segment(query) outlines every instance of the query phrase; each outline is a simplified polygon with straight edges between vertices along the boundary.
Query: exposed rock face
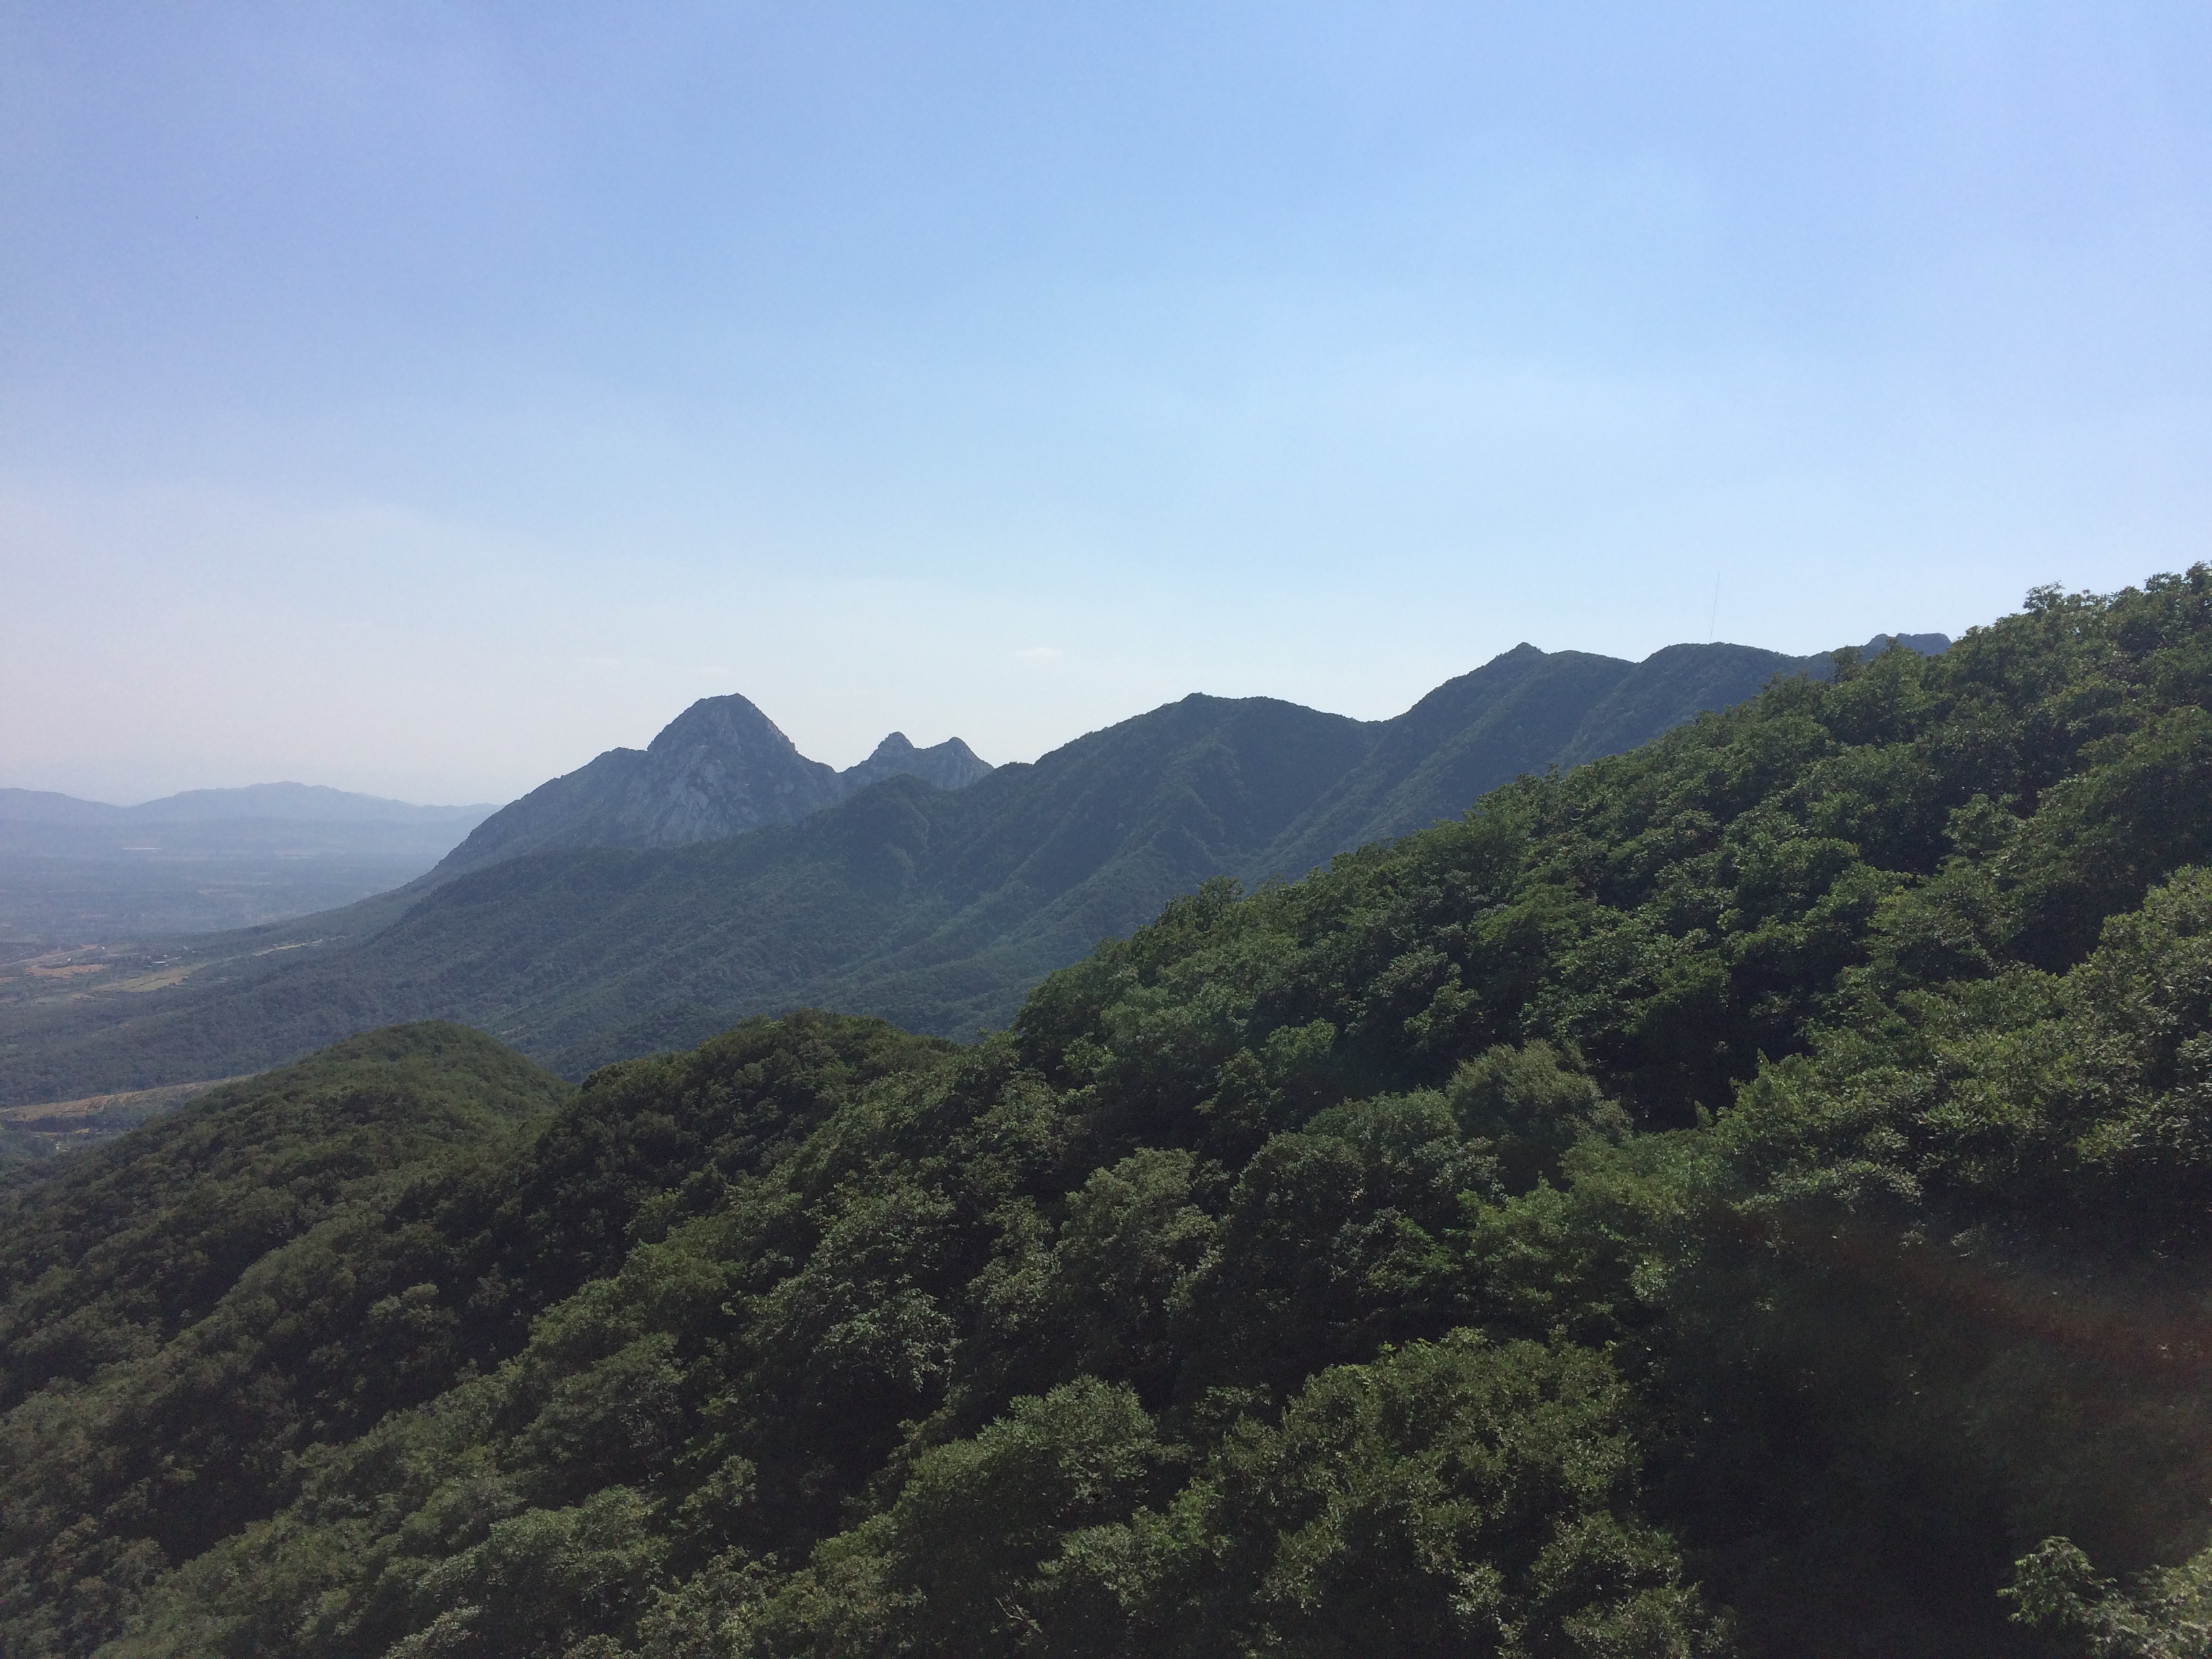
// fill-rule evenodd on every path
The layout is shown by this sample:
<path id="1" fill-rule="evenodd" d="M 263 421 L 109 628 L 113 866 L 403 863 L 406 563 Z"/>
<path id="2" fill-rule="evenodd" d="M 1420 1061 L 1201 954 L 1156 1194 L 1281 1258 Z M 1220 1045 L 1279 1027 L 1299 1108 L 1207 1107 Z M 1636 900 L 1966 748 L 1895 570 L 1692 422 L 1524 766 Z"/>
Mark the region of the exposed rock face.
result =
<path id="1" fill-rule="evenodd" d="M 833 803 L 842 795 L 834 769 L 801 756 L 786 735 L 747 699 L 731 696 L 697 702 L 656 736 L 627 784 L 608 834 L 594 838 L 612 845 L 671 846 L 716 838 L 762 824 L 790 822 Z"/>
<path id="2" fill-rule="evenodd" d="M 992 769 L 957 738 L 918 750 L 901 733 L 890 733 L 866 761 L 842 773 L 799 754 L 789 738 L 749 700 L 733 695 L 701 700 L 669 724 L 644 751 L 616 748 L 575 771 L 549 781 L 485 820 L 439 867 L 448 875 L 545 848 L 582 846 L 665 848 L 718 839 L 758 827 L 795 822 L 884 778 L 908 774 L 949 790 L 965 787 Z"/>

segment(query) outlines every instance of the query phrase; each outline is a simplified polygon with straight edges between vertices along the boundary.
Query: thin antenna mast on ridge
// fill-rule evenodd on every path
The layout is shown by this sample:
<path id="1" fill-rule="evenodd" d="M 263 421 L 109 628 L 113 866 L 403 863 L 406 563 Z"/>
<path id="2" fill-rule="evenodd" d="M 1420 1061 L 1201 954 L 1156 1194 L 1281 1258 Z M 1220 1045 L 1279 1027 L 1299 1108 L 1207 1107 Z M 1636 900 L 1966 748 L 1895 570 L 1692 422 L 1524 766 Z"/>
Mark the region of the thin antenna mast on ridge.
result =
<path id="1" fill-rule="evenodd" d="M 1717 571 L 1711 615 L 1709 617 L 1709 642 L 1717 642 L 1717 604 L 1721 584 L 1721 574 Z"/>

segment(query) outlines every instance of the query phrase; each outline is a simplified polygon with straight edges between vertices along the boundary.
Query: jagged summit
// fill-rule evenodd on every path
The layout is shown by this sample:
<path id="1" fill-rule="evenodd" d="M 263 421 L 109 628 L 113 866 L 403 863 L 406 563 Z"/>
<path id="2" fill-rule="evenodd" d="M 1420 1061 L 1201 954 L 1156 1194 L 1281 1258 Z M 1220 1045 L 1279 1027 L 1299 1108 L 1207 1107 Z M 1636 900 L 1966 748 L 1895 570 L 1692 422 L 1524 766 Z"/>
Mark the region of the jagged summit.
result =
<path id="1" fill-rule="evenodd" d="M 837 775 L 849 790 L 862 787 L 890 775 L 914 775 L 945 789 L 960 789 L 978 780 L 994 769 L 957 737 L 927 748 L 916 748 L 902 732 L 895 731 L 885 737 L 866 759 Z"/>
<path id="2" fill-rule="evenodd" d="M 943 788 L 962 788 L 992 769 L 957 738 L 918 750 L 900 732 L 888 736 L 866 761 L 842 772 L 805 757 L 766 714 L 743 696 L 732 694 L 698 701 L 664 727 L 645 750 L 619 748 L 605 752 L 576 771 L 554 779 L 485 820 L 441 866 L 438 873 L 448 876 L 534 851 L 568 847 L 666 848 L 714 840 L 748 830 L 795 822 L 886 777 L 910 774 Z"/>

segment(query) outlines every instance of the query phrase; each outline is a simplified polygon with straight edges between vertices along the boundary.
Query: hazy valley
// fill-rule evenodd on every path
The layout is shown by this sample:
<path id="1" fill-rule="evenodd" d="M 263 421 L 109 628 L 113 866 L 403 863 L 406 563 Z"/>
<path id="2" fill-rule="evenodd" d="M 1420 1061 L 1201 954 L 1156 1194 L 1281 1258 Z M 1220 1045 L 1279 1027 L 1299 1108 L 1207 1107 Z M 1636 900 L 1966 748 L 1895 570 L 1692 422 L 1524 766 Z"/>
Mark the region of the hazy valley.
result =
<path id="1" fill-rule="evenodd" d="M 445 858 L 495 809 L 489 805 L 421 806 L 318 787 L 283 783 L 189 792 L 125 808 L 39 791 L 0 787 L 0 951 L 20 957 L 57 948 L 238 929 L 338 906 L 406 884 Z"/>

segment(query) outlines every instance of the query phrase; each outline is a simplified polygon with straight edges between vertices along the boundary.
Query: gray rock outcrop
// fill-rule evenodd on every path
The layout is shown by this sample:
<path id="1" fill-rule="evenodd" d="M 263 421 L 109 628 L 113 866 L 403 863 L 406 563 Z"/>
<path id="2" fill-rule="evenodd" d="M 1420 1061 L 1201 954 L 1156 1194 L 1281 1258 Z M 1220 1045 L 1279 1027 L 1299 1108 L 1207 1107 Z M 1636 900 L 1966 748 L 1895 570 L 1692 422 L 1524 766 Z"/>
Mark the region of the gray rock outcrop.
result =
<path id="1" fill-rule="evenodd" d="M 436 875 L 450 876 L 531 852 L 568 847 L 666 848 L 714 840 L 757 828 L 796 822 L 884 778 L 904 774 L 950 790 L 966 787 L 993 769 L 957 738 L 919 750 L 901 732 L 889 734 L 866 760 L 842 772 L 801 755 L 789 738 L 748 699 L 734 695 L 700 700 L 665 727 L 645 750 L 615 748 L 574 772 L 552 780 L 485 819 L 440 866 Z"/>

